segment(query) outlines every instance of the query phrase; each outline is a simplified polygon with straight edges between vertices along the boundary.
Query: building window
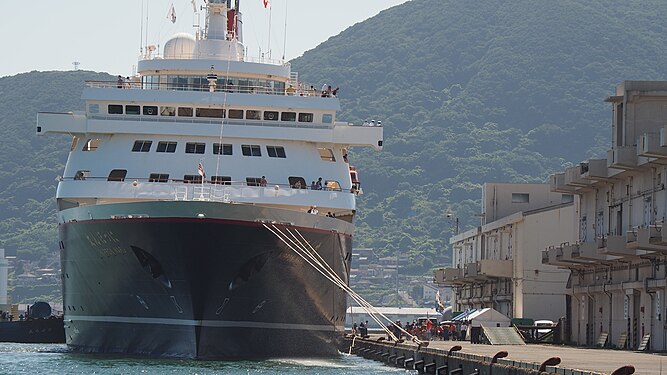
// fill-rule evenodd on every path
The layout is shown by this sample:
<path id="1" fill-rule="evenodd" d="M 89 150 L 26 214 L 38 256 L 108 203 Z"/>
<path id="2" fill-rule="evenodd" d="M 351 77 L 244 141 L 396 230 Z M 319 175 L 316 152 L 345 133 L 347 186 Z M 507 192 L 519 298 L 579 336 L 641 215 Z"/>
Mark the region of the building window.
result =
<path id="1" fill-rule="evenodd" d="M 184 175 L 183 182 L 186 183 L 197 183 L 201 184 L 202 182 L 202 176 L 198 174 L 196 175 Z"/>
<path id="2" fill-rule="evenodd" d="M 246 182 L 247 186 L 260 186 L 261 180 L 261 178 L 253 177 L 246 177 Z"/>
<path id="3" fill-rule="evenodd" d="M 574 201 L 574 195 L 572 194 L 563 194 L 561 199 L 561 203 L 570 203 Z"/>
<path id="4" fill-rule="evenodd" d="M 218 118 L 224 118 L 224 109 L 220 108 L 197 108 L 196 111 L 196 117 Z"/>
<path id="5" fill-rule="evenodd" d="M 269 157 L 287 158 L 286 157 L 284 147 L 280 146 L 266 146 L 267 152 Z"/>
<path id="6" fill-rule="evenodd" d="M 169 174 L 157 173 L 151 173 L 149 178 L 149 182 L 168 182 L 169 176 Z"/>
<path id="7" fill-rule="evenodd" d="M 296 121 L 296 113 L 294 112 L 282 112 L 281 115 L 281 121 L 285 121 L 294 122 Z"/>
<path id="8" fill-rule="evenodd" d="M 201 143 L 188 142 L 186 145 L 185 149 L 185 153 L 196 154 L 204 154 L 205 152 L 205 143 Z"/>
<path id="9" fill-rule="evenodd" d="M 527 193 L 512 193 L 512 203 L 529 203 L 529 194 Z"/>
<path id="10" fill-rule="evenodd" d="M 333 115 L 331 114 L 323 114 L 322 117 L 322 122 L 325 123 L 329 124 L 333 122 Z"/>
<path id="11" fill-rule="evenodd" d="M 110 181 L 120 182 L 124 181 L 127 173 L 127 170 L 121 169 L 115 169 L 110 172 L 110 173 L 107 180 Z"/>
<path id="12" fill-rule="evenodd" d="M 156 150 L 156 152 L 160 152 L 173 153 L 175 152 L 177 146 L 177 142 L 169 141 L 159 141 Z"/>
<path id="13" fill-rule="evenodd" d="M 99 139 L 88 139 L 84 145 L 82 149 L 82 151 L 96 151 L 99 146 L 101 142 L 101 140 Z"/>
<path id="14" fill-rule="evenodd" d="M 211 182 L 212 184 L 231 185 L 231 176 L 212 176 L 211 178 Z"/>
<path id="15" fill-rule="evenodd" d="M 128 115 L 139 115 L 140 113 L 140 106 L 138 105 L 126 105 L 125 108 L 125 113 Z"/>
<path id="16" fill-rule="evenodd" d="M 193 109 L 189 107 L 178 107 L 178 116 L 185 117 L 192 117 L 193 115 Z"/>
<path id="17" fill-rule="evenodd" d="M 149 152 L 152 144 L 152 141 L 148 140 L 137 140 L 136 142 L 135 140 L 132 150 L 132 152 Z"/>
<path id="18" fill-rule="evenodd" d="M 121 105 L 117 105 L 111 104 L 109 105 L 108 106 L 108 114 L 123 114 L 123 106 Z"/>
<path id="19" fill-rule="evenodd" d="M 261 120 L 261 111 L 251 110 L 247 110 L 246 113 L 246 119 L 251 120 Z"/>
<path id="20" fill-rule="evenodd" d="M 243 110 L 233 109 L 229 109 L 228 113 L 228 117 L 231 119 L 243 119 Z"/>
<path id="21" fill-rule="evenodd" d="M 160 115 L 163 116 L 167 116 L 171 117 L 176 115 L 176 109 L 175 107 L 165 106 L 164 107 L 160 107 Z"/>
<path id="22" fill-rule="evenodd" d="M 298 121 L 301 122 L 313 122 L 313 114 L 311 113 L 299 113 L 299 116 Z"/>
<path id="23" fill-rule="evenodd" d="M 146 115 L 156 116 L 158 113 L 157 106 L 144 106 L 143 109 L 143 114 Z"/>
<path id="24" fill-rule="evenodd" d="M 259 145 L 242 145 L 242 152 L 243 156 L 261 156 L 261 150 Z"/>
<path id="25" fill-rule="evenodd" d="M 214 143 L 213 146 L 213 154 L 218 155 L 232 155 L 233 153 L 232 144 L 226 144 Z"/>
<path id="26" fill-rule="evenodd" d="M 321 158 L 321 160 L 333 162 L 337 161 L 336 160 L 332 150 L 331 149 L 323 148 L 318 148 L 318 151 Z"/>

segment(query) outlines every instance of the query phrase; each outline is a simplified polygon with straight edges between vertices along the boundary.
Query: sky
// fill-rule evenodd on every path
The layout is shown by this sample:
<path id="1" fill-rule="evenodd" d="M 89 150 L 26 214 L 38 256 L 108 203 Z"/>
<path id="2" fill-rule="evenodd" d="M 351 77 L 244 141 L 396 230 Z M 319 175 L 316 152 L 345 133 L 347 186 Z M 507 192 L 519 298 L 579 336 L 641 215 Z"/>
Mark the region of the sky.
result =
<path id="1" fill-rule="evenodd" d="M 133 75 L 142 45 L 163 45 L 176 32 L 193 32 L 197 20 L 191 0 L 71 0 L 49 1 L 45 0 L 21 1 L 0 0 L 0 33 L 4 51 L 0 60 L 0 77 L 31 71 L 73 70 L 75 61 L 79 62 L 79 69 L 96 71 L 125 76 Z M 381 11 L 403 3 L 409 0 L 271 0 L 271 10 L 264 9 L 263 0 L 241 0 L 240 8 L 243 15 L 244 31 L 244 44 L 250 56 L 268 55 L 269 48 L 271 58 L 289 60 L 299 56 L 349 27 L 376 15 Z M 172 3 L 176 13 L 176 24 L 166 18 Z M 195 0 L 197 7 L 203 4 L 203 0 Z M 200 17 L 203 27 L 203 11 Z"/>

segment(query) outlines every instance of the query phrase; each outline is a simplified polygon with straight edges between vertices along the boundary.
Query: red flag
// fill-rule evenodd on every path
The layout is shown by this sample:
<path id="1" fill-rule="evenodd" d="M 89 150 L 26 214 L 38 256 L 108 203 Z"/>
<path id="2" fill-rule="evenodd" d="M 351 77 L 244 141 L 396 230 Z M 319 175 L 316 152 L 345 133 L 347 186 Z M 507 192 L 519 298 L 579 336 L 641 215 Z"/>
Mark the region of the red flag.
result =
<path id="1" fill-rule="evenodd" d="M 432 321 L 429 319 L 427 319 L 426 329 L 430 331 L 433 325 Z"/>
<path id="2" fill-rule="evenodd" d="M 270 7 L 270 0 L 263 0 L 264 6 L 266 8 Z"/>
<path id="3" fill-rule="evenodd" d="M 199 175 L 201 175 L 204 179 L 206 176 L 206 175 L 202 164 L 201 161 L 198 165 L 198 171 Z"/>

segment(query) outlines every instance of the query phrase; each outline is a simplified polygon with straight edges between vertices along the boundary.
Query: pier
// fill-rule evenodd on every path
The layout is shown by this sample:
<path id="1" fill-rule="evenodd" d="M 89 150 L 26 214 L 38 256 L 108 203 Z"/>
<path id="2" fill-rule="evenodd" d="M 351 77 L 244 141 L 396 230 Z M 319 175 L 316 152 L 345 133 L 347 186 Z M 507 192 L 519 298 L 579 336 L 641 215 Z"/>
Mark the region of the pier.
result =
<path id="1" fill-rule="evenodd" d="M 346 345 L 344 352 L 383 362 L 391 366 L 417 370 L 421 374 L 493 374 L 497 375 L 512 374 L 518 375 L 541 374 L 540 367 L 547 373 L 570 375 L 636 374 L 649 375 L 661 375 L 665 355 L 659 354 L 603 349 L 585 348 L 551 345 L 534 344 L 528 345 L 494 345 L 472 344 L 468 341 L 432 341 L 426 346 L 407 341 L 400 343 L 383 340 L 378 341 L 379 335 L 366 339 L 348 337 L 345 341 Z M 634 373 L 628 366 L 634 367 Z"/>

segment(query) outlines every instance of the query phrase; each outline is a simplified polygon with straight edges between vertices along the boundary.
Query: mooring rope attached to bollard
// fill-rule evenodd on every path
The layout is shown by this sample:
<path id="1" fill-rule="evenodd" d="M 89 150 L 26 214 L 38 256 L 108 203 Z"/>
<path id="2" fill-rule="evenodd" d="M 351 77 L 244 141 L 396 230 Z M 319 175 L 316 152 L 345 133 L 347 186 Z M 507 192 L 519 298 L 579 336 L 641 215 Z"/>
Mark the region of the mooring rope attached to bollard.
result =
<path id="1" fill-rule="evenodd" d="M 307 263 L 335 285 L 341 288 L 356 301 L 383 330 L 394 340 L 399 341 L 396 336 L 377 316 L 381 317 L 398 329 L 416 343 L 421 345 L 422 341 L 399 326 L 364 299 L 343 281 L 340 277 L 312 246 L 296 228 L 293 230 L 298 234 L 299 238 L 286 227 L 285 230 L 289 236 L 274 225 L 269 226 L 264 223 L 263 226 L 273 233 L 277 237 L 290 249 L 307 262 Z M 354 338 L 352 345 L 354 345 Z"/>

